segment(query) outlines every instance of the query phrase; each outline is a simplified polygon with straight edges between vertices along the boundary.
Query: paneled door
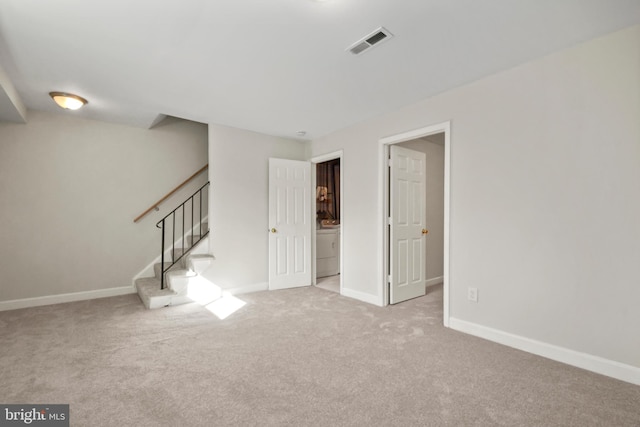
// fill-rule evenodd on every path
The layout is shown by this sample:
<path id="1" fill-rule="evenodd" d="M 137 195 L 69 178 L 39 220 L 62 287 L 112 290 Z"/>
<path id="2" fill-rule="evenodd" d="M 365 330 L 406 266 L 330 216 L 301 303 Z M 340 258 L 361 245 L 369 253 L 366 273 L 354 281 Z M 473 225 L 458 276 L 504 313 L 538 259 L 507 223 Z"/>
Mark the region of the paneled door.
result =
<path id="1" fill-rule="evenodd" d="M 311 222 L 312 218 L 311 205 L 311 189 L 310 166 L 309 162 L 269 158 L 269 290 L 290 288 L 311 285 Z"/>
<path id="2" fill-rule="evenodd" d="M 390 199 L 391 203 L 390 212 L 390 303 L 393 304 L 424 295 L 426 291 L 425 283 L 426 273 L 426 235 L 428 231 L 425 229 L 426 217 L 426 154 L 395 145 L 390 146 Z"/>

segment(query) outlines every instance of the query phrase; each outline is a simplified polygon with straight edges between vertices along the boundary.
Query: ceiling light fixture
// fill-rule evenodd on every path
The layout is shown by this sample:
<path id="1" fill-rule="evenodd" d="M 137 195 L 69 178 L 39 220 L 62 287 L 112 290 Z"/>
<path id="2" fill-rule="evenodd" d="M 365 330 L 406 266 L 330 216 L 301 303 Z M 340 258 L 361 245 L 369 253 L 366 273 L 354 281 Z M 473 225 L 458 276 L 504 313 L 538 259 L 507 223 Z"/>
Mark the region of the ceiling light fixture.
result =
<path id="1" fill-rule="evenodd" d="M 88 103 L 87 100 L 79 96 L 67 93 L 59 92 L 50 92 L 49 94 L 51 97 L 60 107 L 65 109 L 76 110 Z"/>

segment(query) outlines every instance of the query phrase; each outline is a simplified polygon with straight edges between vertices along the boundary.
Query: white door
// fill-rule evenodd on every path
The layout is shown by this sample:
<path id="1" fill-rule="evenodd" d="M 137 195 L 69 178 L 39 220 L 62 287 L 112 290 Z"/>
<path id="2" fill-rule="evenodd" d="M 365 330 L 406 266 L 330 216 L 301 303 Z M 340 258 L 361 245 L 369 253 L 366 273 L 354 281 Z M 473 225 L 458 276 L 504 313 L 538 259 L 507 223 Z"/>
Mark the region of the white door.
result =
<path id="1" fill-rule="evenodd" d="M 311 222 L 310 166 L 309 162 L 270 158 L 269 165 L 269 289 L 273 290 L 311 285 Z"/>
<path id="2" fill-rule="evenodd" d="M 390 150 L 391 155 L 390 190 L 391 209 L 390 234 L 390 303 L 393 304 L 426 294 L 425 280 L 426 274 L 426 193 L 425 183 L 426 165 L 426 154 L 395 145 L 391 145 Z"/>

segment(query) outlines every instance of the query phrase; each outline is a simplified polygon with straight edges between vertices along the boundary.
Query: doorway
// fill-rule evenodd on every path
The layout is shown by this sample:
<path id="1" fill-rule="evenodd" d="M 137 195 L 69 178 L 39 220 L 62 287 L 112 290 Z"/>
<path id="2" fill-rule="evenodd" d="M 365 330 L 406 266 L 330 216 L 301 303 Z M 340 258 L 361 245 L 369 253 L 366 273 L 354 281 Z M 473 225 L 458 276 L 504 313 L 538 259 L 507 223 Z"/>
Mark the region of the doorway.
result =
<path id="1" fill-rule="evenodd" d="M 338 293 L 342 293 L 342 284 L 343 252 L 342 248 L 343 222 L 344 215 L 343 208 L 343 173 L 342 151 L 312 158 L 313 205 L 315 209 L 314 229 L 312 239 L 314 243 L 313 260 L 313 270 L 314 284 L 319 288 Z"/>
<path id="2" fill-rule="evenodd" d="M 449 319 L 449 229 L 450 135 L 450 123 L 446 122 L 441 124 L 410 131 L 380 140 L 381 161 L 382 203 L 382 272 L 381 293 L 384 305 L 390 304 L 390 286 L 394 281 L 398 283 L 397 278 L 393 276 L 391 257 L 399 254 L 392 254 L 391 227 L 392 222 L 391 213 L 394 207 L 391 195 L 391 176 L 389 167 L 391 146 L 395 145 L 410 149 L 434 154 L 440 152 L 441 159 L 439 185 L 439 192 L 434 193 L 433 178 L 432 174 L 431 182 L 425 189 L 428 199 L 440 198 L 439 202 L 427 207 L 428 217 L 426 226 L 428 232 L 425 283 L 425 287 L 442 283 L 443 291 L 443 324 L 448 327 Z M 433 211 L 439 209 L 439 214 Z"/>

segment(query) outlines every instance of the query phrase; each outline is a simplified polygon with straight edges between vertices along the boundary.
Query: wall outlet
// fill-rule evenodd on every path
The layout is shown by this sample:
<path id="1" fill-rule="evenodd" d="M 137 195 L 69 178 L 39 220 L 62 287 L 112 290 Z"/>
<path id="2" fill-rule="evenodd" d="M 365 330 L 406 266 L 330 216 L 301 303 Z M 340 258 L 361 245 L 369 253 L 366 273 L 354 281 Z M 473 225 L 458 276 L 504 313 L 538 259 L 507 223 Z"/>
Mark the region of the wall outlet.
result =
<path id="1" fill-rule="evenodd" d="M 478 302 L 478 289 L 476 288 L 469 287 L 468 290 L 468 299 L 469 301 Z"/>

